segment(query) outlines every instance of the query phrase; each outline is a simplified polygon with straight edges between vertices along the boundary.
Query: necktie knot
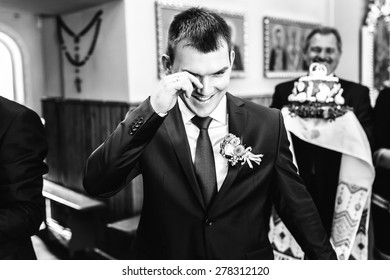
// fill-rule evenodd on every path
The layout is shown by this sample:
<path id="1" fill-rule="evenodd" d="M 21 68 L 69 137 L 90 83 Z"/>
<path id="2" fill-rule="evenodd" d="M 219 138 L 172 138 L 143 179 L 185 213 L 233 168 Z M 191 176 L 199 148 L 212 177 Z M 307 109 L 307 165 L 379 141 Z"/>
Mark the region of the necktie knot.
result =
<path id="1" fill-rule="evenodd" d="M 212 118 L 210 117 L 202 117 L 196 116 L 192 118 L 193 125 L 194 124 L 201 130 L 205 129 L 206 130 L 207 130 L 212 120 Z"/>

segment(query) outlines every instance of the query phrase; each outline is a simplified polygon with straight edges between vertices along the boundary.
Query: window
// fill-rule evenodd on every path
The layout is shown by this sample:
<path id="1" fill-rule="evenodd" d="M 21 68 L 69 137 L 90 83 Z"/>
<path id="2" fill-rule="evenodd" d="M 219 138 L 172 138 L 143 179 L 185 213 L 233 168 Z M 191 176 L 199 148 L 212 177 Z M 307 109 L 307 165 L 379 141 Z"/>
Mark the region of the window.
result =
<path id="1" fill-rule="evenodd" d="M 24 95 L 23 68 L 22 57 L 20 49 L 15 40 L 8 35 L 0 31 L 0 95 L 11 100 L 13 100 L 23 104 L 24 102 Z"/>

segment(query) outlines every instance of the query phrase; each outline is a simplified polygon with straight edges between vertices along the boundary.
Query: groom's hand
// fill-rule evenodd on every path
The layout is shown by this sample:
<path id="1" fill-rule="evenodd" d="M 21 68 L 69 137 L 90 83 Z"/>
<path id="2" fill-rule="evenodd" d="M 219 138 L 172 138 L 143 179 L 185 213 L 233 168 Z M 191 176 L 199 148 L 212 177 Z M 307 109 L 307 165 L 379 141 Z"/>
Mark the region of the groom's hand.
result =
<path id="1" fill-rule="evenodd" d="M 204 88 L 199 79 L 193 75 L 189 73 L 184 71 L 185 72 L 179 72 L 168 75 L 161 79 L 158 86 L 156 91 L 152 94 L 150 100 L 152 107 L 156 113 L 166 113 L 173 108 L 177 101 L 177 99 L 180 94 L 184 94 L 185 98 L 190 98 L 194 90 Z"/>

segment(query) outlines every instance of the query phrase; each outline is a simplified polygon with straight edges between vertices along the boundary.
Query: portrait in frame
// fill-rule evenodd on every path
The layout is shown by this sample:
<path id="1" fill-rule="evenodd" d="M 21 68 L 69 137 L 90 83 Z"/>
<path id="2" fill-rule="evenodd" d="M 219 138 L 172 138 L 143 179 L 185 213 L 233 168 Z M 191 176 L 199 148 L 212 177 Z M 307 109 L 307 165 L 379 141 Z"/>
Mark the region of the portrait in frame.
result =
<path id="1" fill-rule="evenodd" d="M 305 63 L 303 57 L 303 50 L 305 39 L 309 32 L 314 28 L 319 26 L 318 24 L 301 22 L 290 20 L 271 17 L 265 17 L 263 21 L 264 33 L 264 76 L 267 78 L 276 78 L 299 77 L 306 74 L 308 67 Z"/>
<path id="2" fill-rule="evenodd" d="M 246 68 L 247 26 L 246 18 L 244 13 L 226 11 L 207 7 L 203 7 L 217 13 L 226 20 L 232 35 L 232 48 L 235 52 L 235 58 L 232 69 L 231 78 L 240 78 L 245 77 Z M 169 26 L 175 15 L 191 7 L 187 6 L 177 3 L 179 2 L 165 1 L 155 1 L 156 15 L 157 45 L 157 54 L 158 76 L 160 79 L 165 75 L 161 59 L 162 55 L 166 52 L 168 32 Z"/>

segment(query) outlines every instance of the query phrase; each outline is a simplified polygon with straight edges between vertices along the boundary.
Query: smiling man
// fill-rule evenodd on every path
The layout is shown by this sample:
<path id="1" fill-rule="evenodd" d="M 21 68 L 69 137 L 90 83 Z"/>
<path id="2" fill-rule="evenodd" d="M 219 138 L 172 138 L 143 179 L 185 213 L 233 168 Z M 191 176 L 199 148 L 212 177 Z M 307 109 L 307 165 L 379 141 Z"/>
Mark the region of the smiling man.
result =
<path id="1" fill-rule="evenodd" d="M 324 148 L 304 141 L 292 134 L 292 140 L 296 157 L 299 172 L 315 202 L 325 228 L 329 236 L 331 235 L 335 204 L 336 193 L 339 183 L 339 178 L 341 159 L 341 153 L 337 151 Z M 339 63 L 342 52 L 342 42 L 339 33 L 336 29 L 328 27 L 322 27 L 312 30 L 307 36 L 304 49 L 304 57 L 308 67 L 313 62 L 321 63 L 326 66 L 328 75 L 333 75 Z M 338 79 L 343 91 L 342 95 L 345 100 L 345 105 L 352 107 L 355 114 L 367 135 L 368 139 L 372 142 L 373 128 L 373 111 L 370 104 L 369 89 L 362 85 L 342 79 Z M 297 79 L 276 85 L 271 107 L 280 109 L 289 103 L 288 98 L 292 91 Z"/>
<path id="2" fill-rule="evenodd" d="M 273 251 L 268 238 L 270 214 L 272 203 L 310 259 L 336 259 L 335 254 L 327 238 L 312 200 L 301 181 L 291 160 L 288 141 L 280 112 L 244 100 L 227 93 L 234 57 L 228 25 L 220 16 L 204 9 L 192 8 L 176 15 L 170 27 L 167 53 L 161 58 L 167 75 L 161 79 L 155 92 L 134 110 L 130 112 L 111 135 L 89 158 L 85 169 L 84 186 L 89 194 L 104 197 L 112 196 L 137 175 L 143 174 L 144 200 L 140 220 L 132 250 L 132 257 L 138 259 L 273 259 Z"/>

